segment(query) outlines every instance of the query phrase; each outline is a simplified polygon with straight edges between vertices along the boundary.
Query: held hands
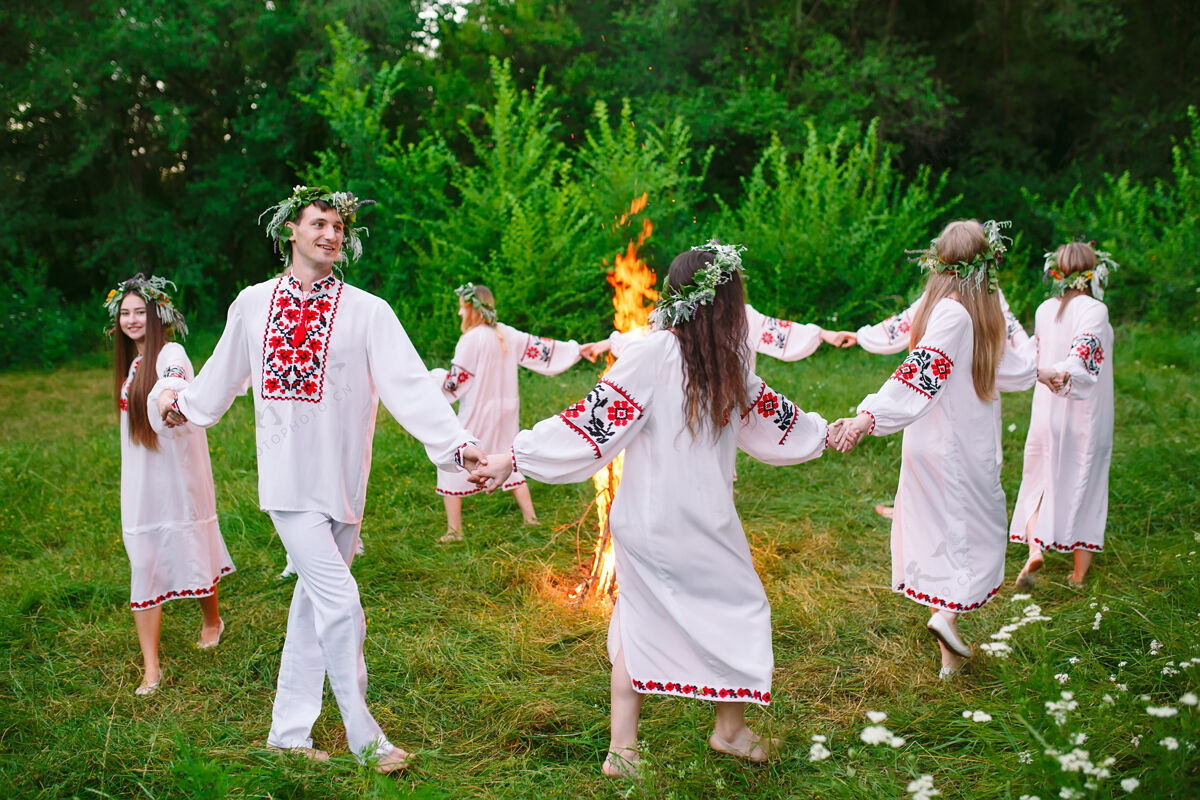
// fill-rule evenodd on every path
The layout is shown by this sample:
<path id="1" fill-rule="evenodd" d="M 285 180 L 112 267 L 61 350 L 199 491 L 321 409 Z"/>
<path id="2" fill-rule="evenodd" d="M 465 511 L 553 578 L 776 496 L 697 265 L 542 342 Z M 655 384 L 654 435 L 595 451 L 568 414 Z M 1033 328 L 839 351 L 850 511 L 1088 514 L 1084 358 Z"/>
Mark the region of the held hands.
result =
<path id="1" fill-rule="evenodd" d="M 468 445 L 462 449 L 461 458 L 463 467 L 472 473 L 477 469 L 488 464 L 488 460 L 487 454 L 479 447 L 475 445 Z"/>
<path id="2" fill-rule="evenodd" d="M 1065 371 L 1061 372 L 1056 372 L 1046 369 L 1038 368 L 1038 381 L 1046 385 L 1054 394 L 1060 394 L 1067 387 L 1069 380 L 1069 373 Z"/>
<path id="3" fill-rule="evenodd" d="M 169 428 L 174 428 L 183 425 L 187 422 L 186 418 L 178 411 L 173 406 L 177 396 L 175 391 L 168 389 L 164 389 L 159 395 L 157 401 L 157 409 L 165 425 Z"/>
<path id="4" fill-rule="evenodd" d="M 830 331 L 822 329 L 820 335 L 821 340 L 825 343 L 835 347 L 845 348 L 854 347 L 857 343 L 857 337 L 855 332 L 847 331 Z"/>
<path id="5" fill-rule="evenodd" d="M 611 350 L 609 340 L 605 339 L 597 341 L 583 344 L 580 348 L 580 355 L 585 358 L 590 362 L 595 362 L 598 356 Z"/>
<path id="6" fill-rule="evenodd" d="M 828 426 L 828 438 L 831 446 L 841 452 L 847 452 L 858 444 L 871 427 L 871 418 L 866 414 L 860 414 L 855 417 L 838 419 Z"/>
<path id="7" fill-rule="evenodd" d="M 512 460 L 507 453 L 498 453 L 485 456 L 476 468 L 472 469 L 468 480 L 472 483 L 485 489 L 489 494 L 501 487 L 512 471 Z"/>

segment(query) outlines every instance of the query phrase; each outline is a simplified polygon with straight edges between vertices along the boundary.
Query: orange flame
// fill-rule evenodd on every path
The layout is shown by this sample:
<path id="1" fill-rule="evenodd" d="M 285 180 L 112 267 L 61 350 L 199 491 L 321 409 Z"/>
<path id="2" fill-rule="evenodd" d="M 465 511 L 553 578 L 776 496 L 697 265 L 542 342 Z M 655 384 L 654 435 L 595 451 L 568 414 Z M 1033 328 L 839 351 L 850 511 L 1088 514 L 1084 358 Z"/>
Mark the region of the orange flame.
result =
<path id="1" fill-rule="evenodd" d="M 655 274 L 638 255 L 638 250 L 652 234 L 653 228 L 650 219 L 645 219 L 636 241 L 630 239 L 624 253 L 617 254 L 612 272 L 606 278 L 614 290 L 614 328 L 621 332 L 628 332 L 648 325 L 650 313 L 658 297 Z M 604 597 L 615 593 L 614 555 L 608 516 L 612 501 L 620 481 L 623 459 L 622 453 L 593 477 L 596 493 L 596 503 L 598 519 L 598 536 L 593 553 L 593 562 L 588 579 L 577 587 L 572 596 L 580 597 L 592 590 L 596 591 L 595 597 Z M 629 211 L 614 219 L 614 228 L 624 227 L 647 206 L 647 193 L 631 202 Z M 614 360 L 610 355 L 608 361 L 610 368 Z"/>

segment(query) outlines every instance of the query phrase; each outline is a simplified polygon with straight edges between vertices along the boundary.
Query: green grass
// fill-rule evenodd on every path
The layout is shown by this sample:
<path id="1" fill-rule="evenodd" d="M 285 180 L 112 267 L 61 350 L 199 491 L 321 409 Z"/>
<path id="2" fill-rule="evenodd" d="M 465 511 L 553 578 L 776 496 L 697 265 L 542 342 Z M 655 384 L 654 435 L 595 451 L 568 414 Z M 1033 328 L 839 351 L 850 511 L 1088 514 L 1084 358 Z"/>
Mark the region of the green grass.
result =
<path id="1" fill-rule="evenodd" d="M 0 536 L 0 798 L 333 798 L 702 798 L 905 798 L 908 781 L 929 773 L 944 798 L 1058 798 L 1065 787 L 1092 797 L 1126 796 L 1118 781 L 1136 776 L 1142 784 L 1130 797 L 1195 797 L 1200 790 L 1200 711 L 1177 700 L 1200 689 L 1200 666 L 1179 666 L 1200 654 L 1199 495 L 1196 488 L 1200 337 L 1138 327 L 1119 331 L 1116 355 L 1118 416 L 1107 547 L 1082 594 L 1067 589 L 1068 558 L 1050 554 L 1034 599 L 1049 618 L 1013 632 L 1009 659 L 976 655 L 970 672 L 946 686 L 936 680 L 937 654 L 922 627 L 923 609 L 889 592 L 888 525 L 870 510 L 894 492 L 901 438 L 874 439 L 845 457 L 832 452 L 813 464 L 774 469 L 740 457 L 736 499 L 773 608 L 776 667 L 773 705 L 750 712 L 753 726 L 785 739 L 785 754 L 774 764 L 752 767 L 707 750 L 712 708 L 704 702 L 649 697 L 642 727 L 650 769 L 639 786 L 606 780 L 598 772 L 607 741 L 606 612 L 565 602 L 592 542 L 575 524 L 589 502 L 587 485 L 532 487 L 542 526 L 528 529 L 507 495 L 466 500 L 467 542 L 437 546 L 445 522 L 422 449 L 381 412 L 364 530 L 367 554 L 354 564 L 368 621 L 369 702 L 386 732 L 419 755 L 415 769 L 398 777 L 377 777 L 351 762 L 331 695 L 313 734 L 336 758 L 325 766 L 269 755 L 263 749 L 292 583 L 275 581 L 284 553 L 257 504 L 250 406 L 244 397 L 209 435 L 223 532 L 239 570 L 220 584 L 227 634 L 215 652 L 195 650 L 200 614 L 188 600 L 167 604 L 161 648 L 167 677 L 157 696 L 134 698 L 141 663 L 128 605 L 128 572 L 119 527 L 119 452 L 108 371 L 89 366 L 0 375 Z M 899 358 L 825 350 L 796 365 L 759 359 L 761 374 L 804 407 L 835 419 L 881 382 Z M 590 387 L 598 369 L 586 364 L 558 378 L 522 375 L 526 424 L 556 411 Z M 1005 396 L 1004 482 L 1010 501 L 1015 497 L 1030 400 L 1024 393 Z M 993 603 L 963 619 L 963 634 L 978 645 L 1027 608 L 1007 587 Z M 1094 791 L 1043 751 L 1070 751 L 1079 732 L 1094 762 L 1115 759 Z M 907 741 L 902 747 L 868 746 L 859 741 L 868 710 L 887 711 L 886 726 Z M 1059 728 L 1045 709 L 1066 689 L 1079 704 Z M 809 762 L 810 736 L 827 735 L 831 758 Z M 1180 713 L 1164 720 L 1147 715 L 1146 705 L 1171 705 Z M 963 720 L 963 710 L 986 710 L 991 722 Z M 1011 547 L 1007 577 L 1015 577 L 1022 555 Z M 1158 743 L 1170 735 L 1181 743 L 1173 752 Z"/>

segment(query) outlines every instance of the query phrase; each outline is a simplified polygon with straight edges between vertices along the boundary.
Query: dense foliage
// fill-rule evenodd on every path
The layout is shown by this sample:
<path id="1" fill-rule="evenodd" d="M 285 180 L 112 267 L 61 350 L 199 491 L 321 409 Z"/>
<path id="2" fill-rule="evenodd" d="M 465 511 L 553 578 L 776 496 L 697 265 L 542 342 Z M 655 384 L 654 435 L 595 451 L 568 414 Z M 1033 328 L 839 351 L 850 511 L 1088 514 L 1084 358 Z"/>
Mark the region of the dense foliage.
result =
<path id="1" fill-rule="evenodd" d="M 169 3 L 159 0 L 68 1 L 6 8 L 0 103 L 6 121 L 0 171 L 15 239 L 7 253 L 25 280 L 0 322 L 0 364 L 49 363 L 99 343 L 93 302 L 105 287 L 137 270 L 174 277 L 193 318 L 215 326 L 237 288 L 268 276 L 276 266 L 255 217 L 294 183 L 321 179 L 381 200 L 363 219 L 372 229 L 366 257 L 351 278 L 394 301 L 422 350 L 444 354 L 454 334 L 450 288 L 463 279 L 493 282 L 506 319 L 559 335 L 595 336 L 606 328 L 605 266 L 630 235 L 612 224 L 643 191 L 653 225 L 645 254 L 659 268 L 678 249 L 712 234 L 745 240 L 760 278 L 755 302 L 779 314 L 862 322 L 914 288 L 899 251 L 921 244 L 951 215 L 1012 218 L 1023 232 L 1006 285 L 1024 308 L 1037 299 L 1037 255 L 1066 236 L 1102 239 L 1133 271 L 1118 314 L 1170 318 L 1195 315 L 1196 129 L 1185 109 L 1200 93 L 1194 41 L 1199 23 L 1185 0 L 1140 3 L 1093 0 L 942 0 L 912 8 L 854 0 L 831 3 L 659 0 L 647 3 L 532 0 L 359 0 Z"/>

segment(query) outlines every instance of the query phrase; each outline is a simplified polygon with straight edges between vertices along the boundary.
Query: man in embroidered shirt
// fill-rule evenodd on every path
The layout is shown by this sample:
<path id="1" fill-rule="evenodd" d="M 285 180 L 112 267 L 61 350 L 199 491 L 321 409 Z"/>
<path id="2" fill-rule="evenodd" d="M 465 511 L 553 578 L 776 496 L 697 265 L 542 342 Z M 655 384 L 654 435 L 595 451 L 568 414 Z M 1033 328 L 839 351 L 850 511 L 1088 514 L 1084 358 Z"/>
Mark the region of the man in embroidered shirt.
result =
<path id="1" fill-rule="evenodd" d="M 255 403 L 260 506 L 269 513 L 299 577 L 290 608 L 268 745 L 322 759 L 328 754 L 312 749 L 311 728 L 320 712 L 324 679 L 327 673 L 353 753 L 385 772 L 407 766 L 407 753 L 387 740 L 366 705 L 365 622 L 356 583 L 349 569 L 359 535 L 371 458 L 371 446 L 379 398 L 402 426 L 424 444 L 429 458 L 444 470 L 484 463 L 483 454 L 427 376 L 427 371 L 391 307 L 384 300 L 343 282 L 331 271 L 335 261 L 344 260 L 343 245 L 356 258 L 362 247 L 352 221 L 360 203 L 350 194 L 297 186 L 292 196 L 269 210 L 268 236 L 275 238 L 287 269 L 282 275 L 242 291 L 229 309 L 226 328 L 209 361 L 190 385 L 165 379 L 152 392 L 165 425 L 213 425 L 250 383 Z"/>

